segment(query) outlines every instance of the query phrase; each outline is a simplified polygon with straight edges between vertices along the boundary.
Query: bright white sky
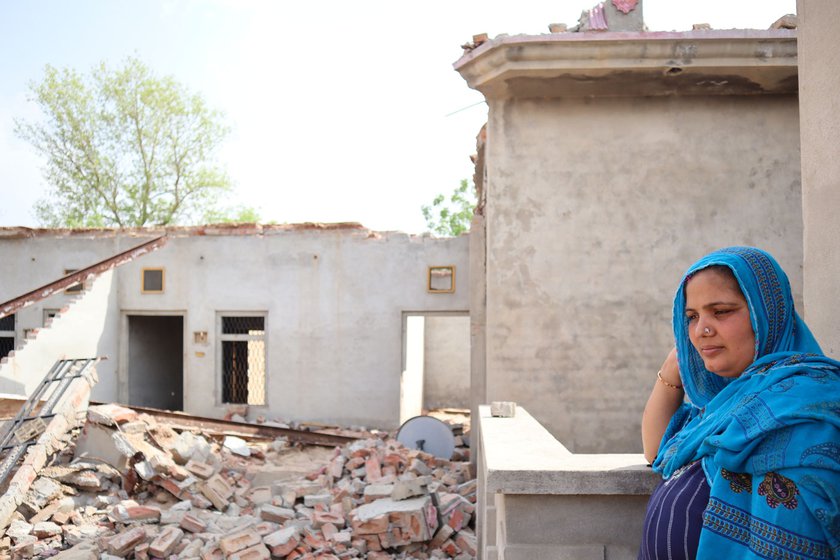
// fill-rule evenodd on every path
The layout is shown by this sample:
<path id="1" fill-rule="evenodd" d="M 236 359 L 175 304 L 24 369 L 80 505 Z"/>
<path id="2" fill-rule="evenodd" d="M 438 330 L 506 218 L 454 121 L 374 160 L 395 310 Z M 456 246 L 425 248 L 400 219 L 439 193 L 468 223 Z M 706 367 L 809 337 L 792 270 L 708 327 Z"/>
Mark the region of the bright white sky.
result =
<path id="1" fill-rule="evenodd" d="M 402 2 L 379 0 L 318 0 L 299 2 L 244 0 L 0 0 L 0 193 L 0 226 L 19 225 L 36 226 L 32 205 L 46 193 L 39 158 L 28 145 L 13 135 L 13 118 L 35 118 L 38 109 L 27 100 L 27 83 L 42 78 L 44 65 L 69 66 L 85 72 L 102 60 L 118 66 L 126 56 L 136 55 L 160 75 L 172 75 L 224 113 L 233 130 L 219 157 L 236 183 L 233 202 L 256 207 L 266 222 L 357 221 L 372 229 L 419 233 L 426 228 L 419 209 L 440 193 L 450 193 L 462 179 L 473 176 L 469 155 L 475 151 L 475 136 L 487 117 L 481 94 L 470 89 L 451 66 L 462 54 L 460 46 L 476 34 L 546 34 L 549 22 L 576 24 L 581 11 L 595 6 L 597 0 L 481 0 Z M 710 23 L 715 29 L 742 28 L 766 29 L 781 15 L 795 12 L 795 0 L 644 0 L 644 17 L 649 30 L 688 30 L 693 23 Z"/>

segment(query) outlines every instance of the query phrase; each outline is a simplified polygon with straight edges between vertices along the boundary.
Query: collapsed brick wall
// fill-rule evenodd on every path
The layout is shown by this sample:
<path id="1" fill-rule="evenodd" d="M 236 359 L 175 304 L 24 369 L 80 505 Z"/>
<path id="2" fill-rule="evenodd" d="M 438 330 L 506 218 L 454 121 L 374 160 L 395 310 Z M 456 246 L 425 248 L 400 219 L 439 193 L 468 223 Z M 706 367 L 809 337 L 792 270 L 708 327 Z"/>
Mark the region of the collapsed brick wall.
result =
<path id="1" fill-rule="evenodd" d="M 328 461 L 300 477 L 281 481 L 275 463 L 290 448 L 282 437 L 270 442 L 247 441 L 230 436 L 218 441 L 187 431 L 180 432 L 154 418 L 116 405 L 90 407 L 84 430 L 43 468 L 19 505 L 5 537 L 0 542 L 0 557 L 54 557 L 60 560 L 113 556 L 139 559 L 176 557 L 209 560 L 266 560 L 270 557 L 295 559 L 384 558 L 474 558 L 476 545 L 473 519 L 476 483 L 468 461 L 444 460 L 418 450 L 409 450 L 385 434 L 375 433 L 333 451 Z M 465 449 L 457 456 L 467 458 Z"/>

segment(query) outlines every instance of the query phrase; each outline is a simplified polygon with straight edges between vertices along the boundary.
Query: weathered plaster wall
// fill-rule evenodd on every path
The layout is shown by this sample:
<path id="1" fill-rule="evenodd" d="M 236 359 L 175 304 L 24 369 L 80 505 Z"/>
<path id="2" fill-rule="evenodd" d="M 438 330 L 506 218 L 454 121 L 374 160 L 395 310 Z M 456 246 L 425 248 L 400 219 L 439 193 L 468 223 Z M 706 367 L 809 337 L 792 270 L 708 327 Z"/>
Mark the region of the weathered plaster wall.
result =
<path id="1" fill-rule="evenodd" d="M 107 332 L 109 321 L 110 308 L 115 301 L 113 270 L 104 273 L 91 282 L 87 291 L 74 299 L 69 308 L 54 318 L 50 327 L 41 330 L 35 338 L 30 339 L 4 362 L 0 366 L 0 392 L 27 395 L 35 389 L 56 361 L 60 359 L 89 358 L 103 356 L 101 344 L 104 340 L 113 340 Z M 114 385 L 104 380 L 103 392 Z M 110 364 L 102 362 L 102 369 L 107 371 Z"/>
<path id="2" fill-rule="evenodd" d="M 840 357 L 840 318 L 834 311 L 835 303 L 840 300 L 840 251 L 837 244 L 840 239 L 840 220 L 836 217 L 840 206 L 840 159 L 837 154 L 840 143 L 840 101 L 837 94 L 840 89 L 840 36 L 837 31 L 840 20 L 840 3 L 833 0 L 798 0 L 797 5 L 799 21 L 799 53 L 800 97 L 804 234 L 804 282 L 805 318 L 827 354 L 836 358 Z"/>
<path id="3" fill-rule="evenodd" d="M 791 96 L 741 96 L 737 97 L 694 97 L 491 100 L 488 132 L 486 230 L 486 400 L 512 400 L 523 404 L 574 452 L 639 451 L 639 417 L 656 372 L 673 342 L 670 325 L 672 296 L 686 266 L 713 248 L 737 244 L 759 245 L 774 254 L 790 274 L 797 301 L 801 301 L 802 231 L 799 168 L 797 99 Z"/>
<path id="4" fill-rule="evenodd" d="M 38 237 L 0 236 L 0 262 L 4 263 L 0 278 L 0 301 L 6 301 L 61 278 L 65 270 L 80 269 L 141 243 L 141 238 L 126 239 L 124 243 L 113 236 L 94 239 L 57 233 L 53 235 Z M 72 333 L 65 351 L 68 358 L 87 358 L 93 355 L 106 356 L 117 346 L 118 322 L 118 313 L 111 312 L 117 307 L 117 291 L 115 287 L 109 289 L 105 315 L 92 320 L 84 320 L 84 313 L 74 313 L 73 326 L 67 332 Z M 16 320 L 16 341 L 18 345 L 23 341 L 24 329 L 41 329 L 44 325 L 44 311 L 64 308 L 79 298 L 80 294 L 67 294 L 60 292 L 19 311 Z M 99 381 L 92 389 L 92 398 L 97 401 L 109 398 L 116 393 L 116 378 L 117 360 L 112 357 L 96 365 Z M 92 349 L 87 343 L 80 346 L 76 343 L 83 334 L 85 340 L 95 344 Z M 35 374 L 38 382 L 48 370 L 44 370 L 41 374 Z M 43 338 L 44 331 L 38 334 L 36 341 Z M 81 323 L 75 323 L 82 314 Z"/>
<path id="5" fill-rule="evenodd" d="M 424 386 L 423 391 L 425 408 L 446 407 L 468 408 L 470 387 L 470 320 L 468 315 L 460 316 L 427 316 L 425 323 L 425 351 Z"/>
<path id="6" fill-rule="evenodd" d="M 255 409 L 253 413 L 302 420 L 388 427 L 398 426 L 402 346 L 402 312 L 467 312 L 469 308 L 468 237 L 441 239 L 397 233 L 379 233 L 352 227 L 322 230 L 302 228 L 253 234 L 223 235 L 172 234 L 165 247 L 115 269 L 114 300 L 107 313 L 108 328 L 99 347 L 112 371 L 99 368 L 101 380 L 94 397 L 101 400 L 126 400 L 128 393 L 127 365 L 127 316 L 133 314 L 168 314 L 184 316 L 184 410 L 213 417 L 224 413 L 217 362 L 217 320 L 219 313 L 260 312 L 266 313 L 267 407 Z M 62 269 L 88 265 L 136 245 L 162 232 L 150 232 L 142 238 L 107 234 L 39 235 L 24 239 L 0 238 L 0 261 L 20 263 L 20 268 L 7 267 L 2 276 L 0 298 L 8 299 L 60 277 Z M 426 289 L 426 272 L 429 265 L 455 265 L 458 271 L 456 291 L 452 294 L 429 294 Z M 164 294 L 141 294 L 141 270 L 150 267 L 166 268 Z M 18 329 L 40 326 L 41 308 L 52 305 L 41 304 L 22 311 Z M 208 344 L 194 343 L 193 332 L 207 331 Z"/>

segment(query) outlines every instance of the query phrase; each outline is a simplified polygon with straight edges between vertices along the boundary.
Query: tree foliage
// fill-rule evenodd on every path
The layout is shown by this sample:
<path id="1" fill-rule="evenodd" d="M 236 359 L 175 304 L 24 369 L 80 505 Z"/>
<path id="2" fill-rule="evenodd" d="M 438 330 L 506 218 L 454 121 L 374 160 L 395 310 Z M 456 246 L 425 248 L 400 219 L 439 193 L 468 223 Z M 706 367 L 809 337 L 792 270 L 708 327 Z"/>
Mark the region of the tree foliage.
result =
<path id="1" fill-rule="evenodd" d="M 157 77 L 137 58 L 128 58 L 122 67 L 113 69 L 102 63 L 85 76 L 72 69 L 58 69 L 47 65 L 43 81 L 30 83 L 30 90 L 45 118 L 37 121 L 16 121 L 16 133 L 31 144 L 45 159 L 44 175 L 51 188 L 49 196 L 36 204 L 36 216 L 45 226 L 92 227 L 116 226 L 122 227 L 178 223 L 194 223 L 213 212 L 220 195 L 230 189 L 231 182 L 225 171 L 214 162 L 215 151 L 228 133 L 220 112 L 209 108 L 200 95 L 190 92 L 171 77 Z"/>
<path id="2" fill-rule="evenodd" d="M 441 236 L 457 236 L 469 230 L 476 202 L 474 190 L 467 179 L 462 179 L 459 187 L 454 190 L 448 201 L 443 193 L 435 197 L 431 205 L 423 205 L 421 209 L 428 231 Z"/>

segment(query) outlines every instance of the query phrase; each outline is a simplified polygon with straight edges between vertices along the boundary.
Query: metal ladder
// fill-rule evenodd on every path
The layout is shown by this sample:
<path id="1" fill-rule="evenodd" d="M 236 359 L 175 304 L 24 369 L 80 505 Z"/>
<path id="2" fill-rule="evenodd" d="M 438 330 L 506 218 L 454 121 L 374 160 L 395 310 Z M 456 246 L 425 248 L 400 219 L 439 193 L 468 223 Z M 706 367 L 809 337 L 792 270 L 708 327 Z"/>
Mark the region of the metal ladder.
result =
<path id="1" fill-rule="evenodd" d="M 28 448 L 45 429 L 48 420 L 56 416 L 54 409 L 74 379 L 84 376 L 101 358 L 86 358 L 84 359 L 67 359 L 57 361 L 21 407 L 16 417 L 7 423 L 0 439 L 0 456 L 5 453 L 5 456 L 0 464 L 0 488 L 4 485 L 7 478 Z M 39 411 L 34 413 L 39 404 L 46 399 Z"/>

